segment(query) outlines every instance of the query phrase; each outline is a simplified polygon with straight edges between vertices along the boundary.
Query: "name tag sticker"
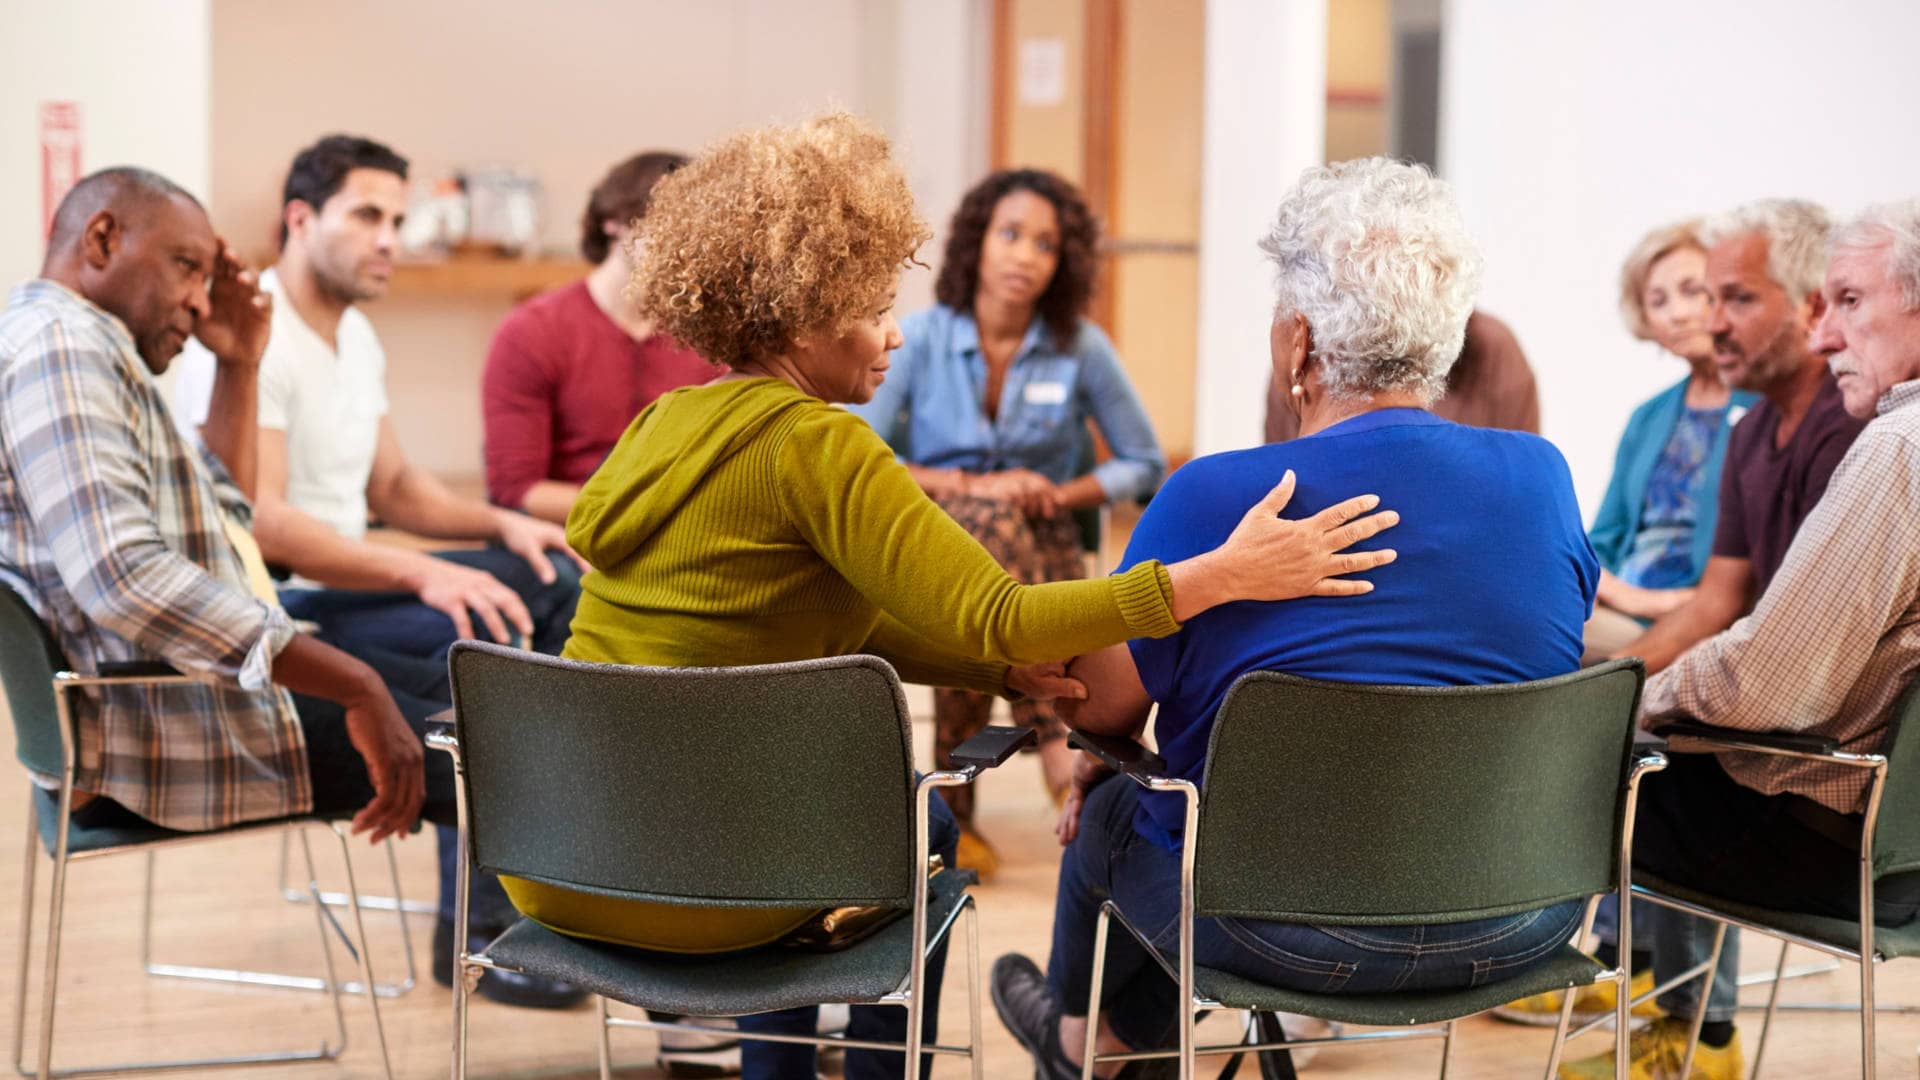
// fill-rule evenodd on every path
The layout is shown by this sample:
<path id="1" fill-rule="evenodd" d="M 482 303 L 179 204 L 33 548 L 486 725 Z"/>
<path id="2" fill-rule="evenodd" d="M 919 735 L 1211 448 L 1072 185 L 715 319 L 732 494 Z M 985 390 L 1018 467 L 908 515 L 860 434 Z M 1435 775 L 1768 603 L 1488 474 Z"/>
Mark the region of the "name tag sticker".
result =
<path id="1" fill-rule="evenodd" d="M 1034 405 L 1064 405 L 1068 399 L 1068 388 L 1066 384 L 1058 382 L 1037 382 L 1027 384 L 1024 389 L 1023 396 L 1025 402 Z"/>

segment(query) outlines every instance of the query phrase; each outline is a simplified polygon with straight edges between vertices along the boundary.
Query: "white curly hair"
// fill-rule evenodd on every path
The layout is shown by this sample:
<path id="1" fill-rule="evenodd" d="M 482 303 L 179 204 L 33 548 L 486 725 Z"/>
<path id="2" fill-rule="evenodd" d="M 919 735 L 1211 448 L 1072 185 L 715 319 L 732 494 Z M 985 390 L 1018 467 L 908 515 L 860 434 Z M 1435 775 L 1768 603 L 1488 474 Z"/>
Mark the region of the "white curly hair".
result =
<path id="1" fill-rule="evenodd" d="M 1910 312 L 1920 311 L 1920 199 L 1909 199 L 1872 206 L 1837 229 L 1833 235 L 1833 247 L 1865 248 L 1888 244 L 1887 267 L 1889 275 L 1899 288 L 1904 309 Z"/>
<path id="2" fill-rule="evenodd" d="M 1412 392 L 1429 405 L 1444 393 L 1448 373 L 1459 355 L 1480 279 L 1482 260 L 1448 187 L 1425 168 L 1380 156 L 1308 168 L 1280 203 L 1274 223 L 1260 246 L 1276 266 L 1276 316 L 1301 315 L 1310 327 L 1313 356 L 1320 362 L 1322 387 L 1333 398 L 1354 399 L 1384 392 Z"/>

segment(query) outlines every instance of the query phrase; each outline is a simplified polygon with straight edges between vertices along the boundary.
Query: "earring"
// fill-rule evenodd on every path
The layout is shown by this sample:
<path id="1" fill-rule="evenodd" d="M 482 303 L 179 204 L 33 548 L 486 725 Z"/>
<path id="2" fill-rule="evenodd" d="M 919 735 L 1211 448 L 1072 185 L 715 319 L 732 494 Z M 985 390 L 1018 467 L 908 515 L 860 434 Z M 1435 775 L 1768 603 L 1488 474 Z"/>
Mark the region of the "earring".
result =
<path id="1" fill-rule="evenodd" d="M 1298 383 L 1294 383 L 1291 389 L 1292 396 L 1299 398 L 1304 396 L 1304 386 Z"/>

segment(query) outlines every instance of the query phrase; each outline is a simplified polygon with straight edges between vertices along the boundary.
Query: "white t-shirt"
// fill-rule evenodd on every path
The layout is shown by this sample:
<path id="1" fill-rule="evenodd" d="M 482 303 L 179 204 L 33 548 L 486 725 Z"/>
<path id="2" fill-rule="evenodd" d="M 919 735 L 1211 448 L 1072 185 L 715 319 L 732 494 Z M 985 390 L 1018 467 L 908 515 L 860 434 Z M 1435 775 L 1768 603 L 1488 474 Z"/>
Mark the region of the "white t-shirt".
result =
<path id="1" fill-rule="evenodd" d="M 337 350 L 329 347 L 289 304 L 273 269 L 261 274 L 261 287 L 275 295 L 270 337 L 259 370 L 258 425 L 285 432 L 288 471 L 287 502 L 348 538 L 359 539 L 365 535 L 368 509 L 365 495 L 377 444 L 379 424 L 389 408 L 384 386 L 385 354 L 370 322 L 354 307 L 347 308 L 336 331 Z M 215 370 L 214 358 L 195 341 L 175 360 L 177 418 L 190 436 L 196 433 L 209 408 Z"/>

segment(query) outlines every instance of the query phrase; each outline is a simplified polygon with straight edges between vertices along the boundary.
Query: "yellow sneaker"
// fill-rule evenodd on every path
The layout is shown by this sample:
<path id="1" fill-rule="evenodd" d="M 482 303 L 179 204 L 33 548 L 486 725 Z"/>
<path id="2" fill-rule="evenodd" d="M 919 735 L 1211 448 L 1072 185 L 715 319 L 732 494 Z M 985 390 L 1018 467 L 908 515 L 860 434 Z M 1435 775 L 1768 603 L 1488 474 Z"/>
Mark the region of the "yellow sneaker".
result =
<path id="1" fill-rule="evenodd" d="M 987 841 L 971 828 L 962 827 L 956 849 L 956 868 L 975 871 L 983 882 L 992 877 L 999 865 L 997 853 Z"/>
<path id="2" fill-rule="evenodd" d="M 1630 1036 L 1629 1080 L 1678 1080 L 1691 1022 L 1672 1017 L 1664 1017 L 1651 1022 Z M 1701 1044 L 1697 1047 L 1689 1080 L 1739 1080 L 1744 1074 L 1744 1059 L 1737 1029 L 1726 1047 L 1716 1048 Z M 1614 1053 L 1610 1052 L 1563 1064 L 1557 1072 L 1561 1080 L 1610 1080 L 1614 1075 Z"/>
<path id="3" fill-rule="evenodd" d="M 1494 1017 L 1511 1022 L 1537 1026 L 1554 1026 L 1558 1023 L 1564 991 L 1551 991 L 1518 1000 L 1491 1010 Z M 1577 1025 L 1614 1012 L 1616 999 L 1616 984 L 1610 980 L 1576 989 L 1572 1023 Z M 1631 996 L 1638 997 L 1652 990 L 1655 984 L 1652 971 L 1642 971 L 1633 976 L 1629 989 Z M 1662 1017 L 1663 1011 L 1652 998 L 1632 1008 L 1631 1014 L 1635 1019 L 1647 1020 Z"/>

